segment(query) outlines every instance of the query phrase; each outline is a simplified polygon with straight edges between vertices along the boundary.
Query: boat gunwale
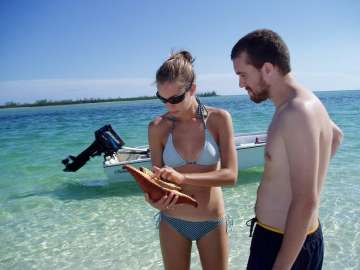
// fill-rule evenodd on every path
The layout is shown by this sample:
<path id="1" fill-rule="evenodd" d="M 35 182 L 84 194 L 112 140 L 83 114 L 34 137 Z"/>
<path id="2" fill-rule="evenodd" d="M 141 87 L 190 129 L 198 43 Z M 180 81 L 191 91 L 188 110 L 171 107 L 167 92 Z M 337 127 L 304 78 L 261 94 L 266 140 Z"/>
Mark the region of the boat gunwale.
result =
<path id="1" fill-rule="evenodd" d="M 147 162 L 151 160 L 150 156 L 149 158 L 146 158 L 134 160 L 128 160 L 119 162 L 115 164 L 105 164 L 105 160 L 103 163 L 103 167 L 105 168 L 117 166 L 128 164 L 134 164 L 138 163 Z M 260 143 L 255 144 L 255 143 L 252 145 L 237 145 L 236 147 L 236 151 L 243 149 L 245 149 L 256 148 L 265 146 L 266 144 L 265 142 L 262 142 Z"/>

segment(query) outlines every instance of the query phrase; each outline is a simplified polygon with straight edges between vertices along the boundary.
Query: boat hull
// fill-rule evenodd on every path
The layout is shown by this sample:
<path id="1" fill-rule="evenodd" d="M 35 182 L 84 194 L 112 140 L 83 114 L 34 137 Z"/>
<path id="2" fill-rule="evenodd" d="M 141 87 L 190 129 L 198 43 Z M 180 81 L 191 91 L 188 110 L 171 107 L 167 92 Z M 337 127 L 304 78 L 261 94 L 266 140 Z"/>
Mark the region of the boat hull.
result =
<path id="1" fill-rule="evenodd" d="M 255 142 L 256 138 L 266 139 L 266 134 L 251 134 L 251 142 L 240 143 L 236 146 L 238 165 L 239 170 L 247 169 L 252 167 L 263 166 L 264 162 L 264 154 L 265 142 Z M 134 181 L 132 176 L 122 167 L 127 164 L 137 167 L 144 167 L 151 168 L 151 158 L 142 158 L 137 160 L 130 160 L 118 162 L 112 162 L 112 164 L 104 162 L 104 170 L 107 177 L 111 182 L 123 182 Z M 237 137 L 237 139 L 242 140 L 245 138 L 245 134 L 243 137 Z M 246 135 L 248 140 L 250 135 Z"/>
<path id="2" fill-rule="evenodd" d="M 263 145 L 258 145 L 253 147 L 249 147 L 237 149 L 238 169 L 241 170 L 250 168 L 254 167 L 263 166 L 264 164 L 264 152 L 265 144 L 261 144 Z"/>

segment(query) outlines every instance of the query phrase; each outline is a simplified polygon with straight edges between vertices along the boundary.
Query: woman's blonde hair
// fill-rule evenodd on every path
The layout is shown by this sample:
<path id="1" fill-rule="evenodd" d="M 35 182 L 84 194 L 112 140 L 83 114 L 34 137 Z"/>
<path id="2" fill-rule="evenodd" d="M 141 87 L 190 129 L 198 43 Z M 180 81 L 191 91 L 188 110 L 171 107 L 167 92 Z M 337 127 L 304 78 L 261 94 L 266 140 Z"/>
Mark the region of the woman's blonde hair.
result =
<path id="1" fill-rule="evenodd" d="M 159 68 L 156 73 L 156 83 L 157 85 L 161 84 L 165 82 L 173 82 L 184 88 L 189 89 L 195 80 L 195 74 L 193 68 L 193 63 L 195 59 L 192 56 L 190 52 L 186 51 L 178 51 L 180 52 L 173 53 Z"/>

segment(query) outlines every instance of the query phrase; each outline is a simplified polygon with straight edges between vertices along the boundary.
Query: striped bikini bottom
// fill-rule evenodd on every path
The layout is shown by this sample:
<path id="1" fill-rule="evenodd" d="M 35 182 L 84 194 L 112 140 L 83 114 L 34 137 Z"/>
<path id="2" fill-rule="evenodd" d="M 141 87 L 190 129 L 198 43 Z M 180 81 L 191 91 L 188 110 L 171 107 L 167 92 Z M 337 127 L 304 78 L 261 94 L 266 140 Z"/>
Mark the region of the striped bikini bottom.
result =
<path id="1" fill-rule="evenodd" d="M 159 227 L 160 222 L 163 221 L 167 223 L 183 236 L 185 238 L 191 241 L 199 240 L 208 233 L 215 229 L 222 224 L 226 224 L 227 232 L 232 229 L 233 223 L 232 217 L 228 216 L 214 220 L 202 221 L 189 221 L 168 216 L 161 212 L 156 215 L 157 217 L 157 227 Z"/>

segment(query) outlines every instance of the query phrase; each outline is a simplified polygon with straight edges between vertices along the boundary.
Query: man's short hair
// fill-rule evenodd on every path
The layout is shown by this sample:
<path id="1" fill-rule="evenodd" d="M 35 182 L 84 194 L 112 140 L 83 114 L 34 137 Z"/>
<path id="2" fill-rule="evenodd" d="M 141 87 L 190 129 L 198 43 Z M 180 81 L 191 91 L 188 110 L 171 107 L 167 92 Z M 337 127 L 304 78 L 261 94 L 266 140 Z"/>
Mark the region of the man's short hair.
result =
<path id="1" fill-rule="evenodd" d="M 282 39 L 278 34 L 271 30 L 265 29 L 260 29 L 249 33 L 242 38 L 236 43 L 231 52 L 231 59 L 233 60 L 239 56 L 242 52 L 246 52 L 248 57 L 247 58 L 248 63 L 254 66 L 258 69 L 262 67 L 265 62 L 268 62 L 279 68 L 283 75 L 285 75 L 291 71 L 290 62 L 290 57 L 288 49 L 285 43 Z"/>

